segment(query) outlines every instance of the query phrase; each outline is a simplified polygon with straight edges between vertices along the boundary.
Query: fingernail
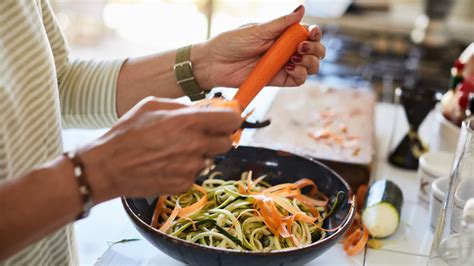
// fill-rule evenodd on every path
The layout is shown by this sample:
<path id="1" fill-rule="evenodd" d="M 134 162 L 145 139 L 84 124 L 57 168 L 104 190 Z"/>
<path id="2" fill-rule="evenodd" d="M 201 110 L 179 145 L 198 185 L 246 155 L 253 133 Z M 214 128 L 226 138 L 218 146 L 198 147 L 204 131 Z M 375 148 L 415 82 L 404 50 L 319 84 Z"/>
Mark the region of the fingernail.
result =
<path id="1" fill-rule="evenodd" d="M 292 12 L 294 13 L 301 9 L 303 6 L 304 5 L 300 5 Z"/>
<path id="2" fill-rule="evenodd" d="M 303 43 L 302 46 L 301 50 L 303 54 L 304 53 L 305 53 L 309 51 L 309 47 L 308 43 Z"/>
<path id="3" fill-rule="evenodd" d="M 293 63 L 289 63 L 286 67 L 287 70 L 289 71 L 293 71 L 295 69 L 295 65 Z"/>
<path id="4" fill-rule="evenodd" d="M 295 54 L 292 58 L 292 60 L 294 63 L 298 63 L 302 61 L 302 56 L 298 54 L 296 56 Z"/>
<path id="5" fill-rule="evenodd" d="M 317 40 L 319 40 L 321 37 L 322 33 L 319 27 L 318 26 L 317 30 L 313 31 L 315 32 L 313 37 L 312 38 L 312 39 Z"/>

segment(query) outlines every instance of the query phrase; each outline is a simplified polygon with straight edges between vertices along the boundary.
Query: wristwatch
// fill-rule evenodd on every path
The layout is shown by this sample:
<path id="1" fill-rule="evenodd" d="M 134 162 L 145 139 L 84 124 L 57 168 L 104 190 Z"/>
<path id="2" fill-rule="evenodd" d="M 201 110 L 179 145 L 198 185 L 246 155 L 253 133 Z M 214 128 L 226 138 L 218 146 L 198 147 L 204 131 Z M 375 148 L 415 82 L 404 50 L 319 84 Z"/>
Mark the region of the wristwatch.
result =
<path id="1" fill-rule="evenodd" d="M 207 92 L 209 91 L 202 90 L 193 75 L 192 68 L 192 63 L 190 60 L 191 45 L 180 48 L 176 54 L 176 59 L 175 63 L 173 67 L 177 81 L 177 84 L 180 85 L 186 95 L 193 101 L 204 99 Z"/>

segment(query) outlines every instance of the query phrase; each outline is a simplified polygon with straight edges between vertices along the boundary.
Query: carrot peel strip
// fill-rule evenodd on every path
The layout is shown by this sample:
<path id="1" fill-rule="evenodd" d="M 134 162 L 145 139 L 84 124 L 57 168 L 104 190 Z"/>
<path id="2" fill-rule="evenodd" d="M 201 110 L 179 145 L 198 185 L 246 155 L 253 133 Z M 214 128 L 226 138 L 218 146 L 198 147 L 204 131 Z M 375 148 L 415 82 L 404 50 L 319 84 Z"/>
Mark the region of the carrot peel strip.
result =
<path id="1" fill-rule="evenodd" d="M 203 194 L 203 196 L 195 203 L 187 207 L 183 208 L 182 207 L 179 211 L 178 216 L 182 218 L 185 218 L 199 211 L 204 207 L 207 202 L 207 194 L 206 189 L 198 185 L 194 184 L 193 183 L 193 188 L 197 190 Z"/>
<path id="2" fill-rule="evenodd" d="M 166 233 L 170 228 L 172 224 L 172 223 L 176 218 L 178 215 L 180 208 L 178 205 L 176 205 L 172 212 L 170 216 L 166 221 L 159 229 L 161 231 Z"/>
<path id="3" fill-rule="evenodd" d="M 363 250 L 368 241 L 368 230 L 363 225 L 361 233 L 361 229 L 358 229 L 349 236 L 345 241 L 343 246 L 346 253 L 350 256 L 354 255 L 358 253 Z"/>
<path id="4" fill-rule="evenodd" d="M 164 210 L 164 204 L 167 197 L 168 196 L 160 196 L 155 206 L 155 209 L 153 213 L 151 225 L 152 227 L 157 228 L 158 226 L 158 221 L 161 214 Z"/>

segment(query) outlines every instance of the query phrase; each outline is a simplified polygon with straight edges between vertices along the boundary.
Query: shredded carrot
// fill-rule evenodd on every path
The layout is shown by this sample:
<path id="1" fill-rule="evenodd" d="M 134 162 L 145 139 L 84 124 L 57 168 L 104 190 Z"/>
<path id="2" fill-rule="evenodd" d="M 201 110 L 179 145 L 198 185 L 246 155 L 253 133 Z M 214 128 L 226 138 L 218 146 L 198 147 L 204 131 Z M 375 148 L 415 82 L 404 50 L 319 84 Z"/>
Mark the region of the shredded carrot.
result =
<path id="1" fill-rule="evenodd" d="M 180 209 L 178 205 L 176 205 L 172 212 L 170 216 L 166 221 L 159 229 L 161 231 L 166 233 L 170 228 L 172 225 L 172 223 L 176 218 L 178 216 L 179 210 Z"/>
<path id="2" fill-rule="evenodd" d="M 207 194 L 206 189 L 198 185 L 194 184 L 193 183 L 193 188 L 197 190 L 203 194 L 203 196 L 195 203 L 187 207 L 180 209 L 178 215 L 179 217 L 184 218 L 189 216 L 199 211 L 204 207 L 207 202 Z"/>
<path id="3" fill-rule="evenodd" d="M 238 101 L 243 111 L 260 91 L 265 86 L 269 83 L 288 61 L 295 52 L 299 43 L 309 38 L 309 32 L 305 27 L 297 23 L 287 29 L 283 33 L 265 53 L 246 79 L 241 85 L 234 99 Z"/>
<path id="4" fill-rule="evenodd" d="M 250 192 L 252 188 L 253 183 L 252 180 L 252 171 L 248 171 L 247 178 L 246 177 L 247 187 L 247 192 Z"/>
<path id="5" fill-rule="evenodd" d="M 309 195 L 314 196 L 318 193 L 318 189 L 315 183 L 311 180 L 307 178 L 303 178 L 301 179 L 300 179 L 294 183 L 299 189 L 303 189 L 302 188 L 307 186 L 311 186 L 312 188 Z"/>
<path id="6" fill-rule="evenodd" d="M 313 133 L 309 133 L 309 136 L 315 140 L 327 139 L 331 137 L 332 134 L 329 130 L 325 129 L 321 129 L 323 130 L 319 130 Z"/>
<path id="7" fill-rule="evenodd" d="M 151 226 L 156 228 L 158 227 L 158 223 L 159 217 L 164 209 L 163 208 L 167 196 L 160 196 L 155 206 L 155 209 L 152 218 Z"/>
<path id="8" fill-rule="evenodd" d="M 357 212 L 353 223 L 347 232 L 345 240 L 343 242 L 343 246 L 346 253 L 350 256 L 357 254 L 363 250 L 367 243 L 369 234 L 368 231 L 361 221 L 360 213 L 363 205 L 368 186 L 364 184 L 359 186 L 356 195 L 356 200 Z"/>
<path id="9" fill-rule="evenodd" d="M 361 229 L 358 229 L 349 236 L 343 246 L 346 253 L 350 256 L 354 255 L 362 251 L 367 243 L 369 234 L 367 229 L 363 225 L 362 227 L 362 231 L 361 233 Z"/>
<path id="10" fill-rule="evenodd" d="M 203 195 L 197 202 L 185 208 L 181 208 L 177 202 L 175 207 L 172 211 L 169 217 L 163 225 L 159 229 L 160 231 L 165 232 L 171 227 L 174 220 L 178 217 L 182 218 L 186 218 L 195 213 L 199 211 L 204 207 L 207 202 L 207 194 L 206 189 L 198 185 L 194 184 L 192 187 L 202 193 Z M 152 222 L 152 226 L 156 228 L 157 226 L 158 217 L 160 216 L 160 211 L 164 205 L 164 201 L 166 200 L 166 196 L 161 196 L 157 202 L 153 215 Z M 157 216 L 155 224 L 153 222 Z"/>
<path id="11" fill-rule="evenodd" d="M 339 125 L 340 132 L 341 131 L 343 133 L 348 133 L 348 129 L 347 125 L 346 125 L 342 123 Z"/>
<path id="12" fill-rule="evenodd" d="M 364 185 L 360 185 L 358 189 L 356 195 L 356 197 L 357 209 L 359 213 L 362 208 L 363 204 L 364 206 L 365 197 L 368 187 L 366 184 L 362 184 Z"/>
<path id="13" fill-rule="evenodd" d="M 276 237 L 289 238 L 295 246 L 302 246 L 292 232 L 292 226 L 294 221 L 299 221 L 307 223 L 314 224 L 319 217 L 319 213 L 316 207 L 326 207 L 328 203 L 328 198 L 318 191 L 316 184 L 312 180 L 305 178 L 301 179 L 293 183 L 280 184 L 267 188 L 260 192 L 251 190 L 266 176 L 262 176 L 253 181 L 252 178 L 252 172 L 249 172 L 245 179 L 245 183 L 239 183 L 238 188 L 238 192 L 244 195 L 251 195 L 250 199 L 253 199 L 257 208 L 254 211 L 261 217 L 268 228 Z M 184 208 L 181 208 L 178 201 L 173 211 L 169 209 L 166 211 L 171 213 L 165 223 L 159 227 L 160 231 L 165 232 L 171 228 L 175 219 L 180 218 L 186 219 L 191 215 L 201 210 L 207 204 L 207 194 L 205 188 L 194 184 L 192 188 L 204 194 L 196 203 Z M 152 222 L 152 227 L 157 227 L 158 218 L 165 210 L 164 206 L 167 196 L 160 196 L 154 211 Z M 289 200 L 293 198 L 298 200 L 307 207 L 311 214 L 307 214 L 292 205 Z M 303 195 L 301 189 L 307 187 L 311 187 L 310 196 Z M 340 229 L 340 227 L 332 229 L 320 229 L 326 231 L 334 231 Z M 194 222 L 191 226 L 195 227 Z"/>

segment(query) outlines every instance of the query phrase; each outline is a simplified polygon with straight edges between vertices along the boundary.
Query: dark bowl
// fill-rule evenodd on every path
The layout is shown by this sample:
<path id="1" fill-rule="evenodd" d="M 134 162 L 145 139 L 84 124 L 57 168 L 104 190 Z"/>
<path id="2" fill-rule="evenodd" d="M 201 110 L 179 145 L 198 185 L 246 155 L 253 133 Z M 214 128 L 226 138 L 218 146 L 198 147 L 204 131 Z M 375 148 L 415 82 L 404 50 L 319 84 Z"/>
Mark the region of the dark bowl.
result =
<path id="1" fill-rule="evenodd" d="M 333 199 L 338 191 L 344 191 L 348 196 L 339 210 L 330 218 L 325 221 L 325 228 L 334 228 L 341 225 L 339 229 L 329 234 L 323 239 L 301 248 L 270 252 L 246 252 L 207 247 L 197 244 L 187 242 L 178 238 L 167 235 L 149 226 L 151 219 L 156 199 L 150 204 L 144 198 L 122 198 L 123 206 L 137 229 L 146 239 L 163 252 L 177 260 L 193 265 L 237 265 L 242 266 L 261 265 L 299 265 L 309 262 L 322 254 L 338 242 L 339 238 L 343 236 L 351 224 L 355 216 L 355 205 L 352 192 L 348 184 L 336 173 L 316 160 L 300 157 L 289 153 L 261 148 L 240 146 L 223 156 L 216 158 L 216 170 L 222 172 L 227 179 L 240 179 L 240 173 L 247 170 L 252 170 L 256 176 L 263 174 L 270 175 L 265 180 L 273 185 L 281 183 L 294 182 L 302 178 L 309 178 L 315 181 L 320 191 Z M 197 183 L 201 182 L 198 178 Z"/>

